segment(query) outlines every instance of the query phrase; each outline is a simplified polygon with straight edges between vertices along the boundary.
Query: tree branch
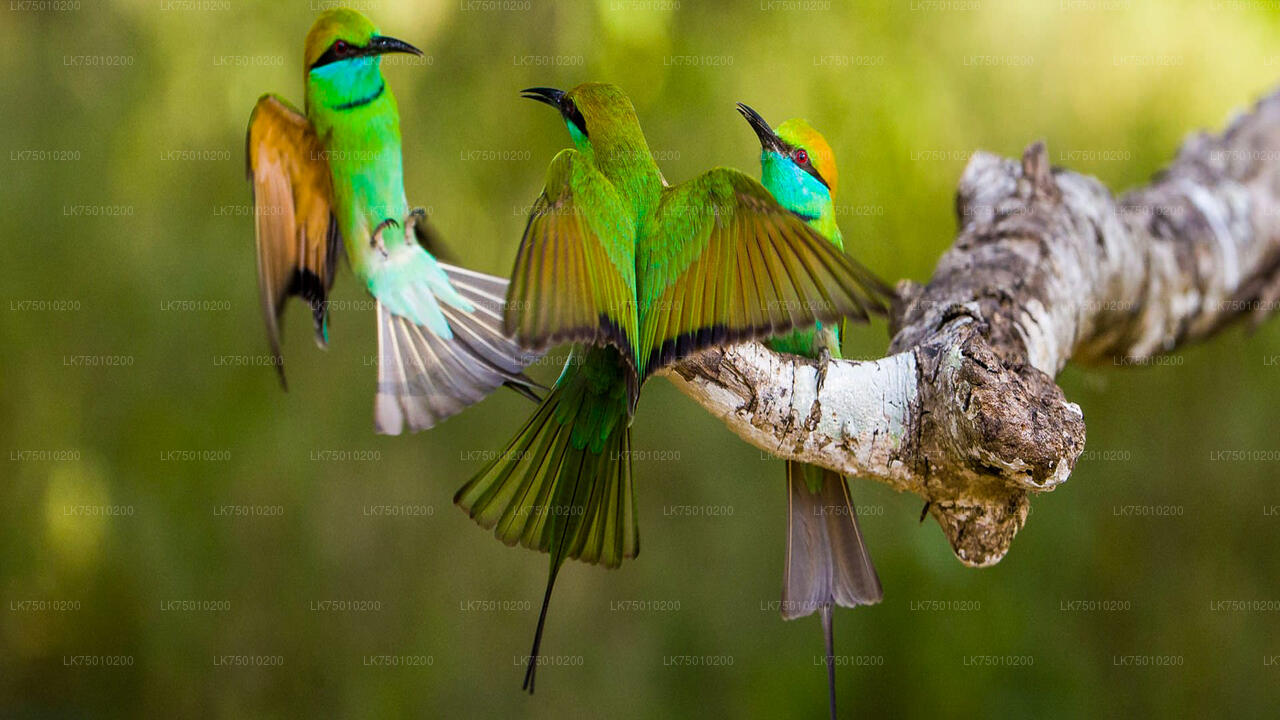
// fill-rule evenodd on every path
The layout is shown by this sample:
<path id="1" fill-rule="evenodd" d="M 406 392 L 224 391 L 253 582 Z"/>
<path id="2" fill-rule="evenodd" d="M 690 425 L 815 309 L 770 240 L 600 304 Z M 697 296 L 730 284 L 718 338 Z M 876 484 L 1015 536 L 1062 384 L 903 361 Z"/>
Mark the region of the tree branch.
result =
<path id="1" fill-rule="evenodd" d="M 1042 142 L 1028 146 L 1020 162 L 979 151 L 962 174 L 956 204 L 960 232 L 926 286 L 901 281 L 891 315 L 891 355 L 875 362 L 833 361 L 825 363 L 774 353 L 756 342 L 712 350 L 678 364 L 666 374 L 681 389 L 747 441 L 782 458 L 802 460 L 913 492 L 925 499 L 961 562 L 979 567 L 999 562 L 1027 518 L 1029 493 L 1051 490 L 1068 478 L 1086 443 L 1081 408 L 1067 400 L 1053 379 L 1067 361 L 1141 364 L 1184 343 L 1204 339 L 1244 315 L 1256 325 L 1280 304 L 1280 92 L 1266 98 L 1219 136 L 1196 134 L 1185 142 L 1176 160 L 1151 183 L 1117 199 L 1095 178 L 1051 168 Z"/>

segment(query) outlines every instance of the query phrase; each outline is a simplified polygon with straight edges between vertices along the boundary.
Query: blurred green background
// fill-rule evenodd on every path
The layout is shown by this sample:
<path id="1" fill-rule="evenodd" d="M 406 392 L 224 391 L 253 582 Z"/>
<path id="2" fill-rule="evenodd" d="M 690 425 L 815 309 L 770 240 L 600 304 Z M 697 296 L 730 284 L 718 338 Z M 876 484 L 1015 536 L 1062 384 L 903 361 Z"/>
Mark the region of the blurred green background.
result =
<path id="1" fill-rule="evenodd" d="M 292 306 L 286 327 L 287 395 L 271 370 L 256 298 L 252 229 L 242 145 L 249 109 L 268 90 L 301 103 L 301 40 L 323 3 L 178 0 L 15 2 L 0 10 L 5 271 L 0 303 L 0 716 L 216 716 L 820 717 L 826 712 L 819 621 L 781 622 L 776 609 L 785 546 L 782 463 L 741 442 L 662 379 L 649 384 L 634 425 L 635 462 L 644 552 L 617 572 L 572 563 L 562 572 L 549 620 L 537 696 L 518 692 L 546 572 L 546 557 L 502 546 L 451 505 L 452 492 L 513 433 L 532 406 L 506 391 L 426 434 L 388 439 L 372 434 L 374 316 L 344 267 L 337 283 L 329 351 L 315 350 L 303 306 Z M 603 2 L 556 6 L 536 0 L 366 1 L 357 3 L 384 31 L 426 49 L 424 61 L 398 60 L 385 71 L 401 105 L 409 200 L 425 207 L 457 255 L 477 270 L 506 274 L 547 163 L 569 138 L 549 109 L 518 98 L 520 87 L 611 80 L 629 91 L 667 178 L 675 183 L 719 163 L 758 173 L 758 142 L 732 106 L 746 101 L 775 123 L 802 114 L 831 139 L 841 166 L 840 202 L 847 249 L 886 277 L 924 280 L 954 235 L 953 188 L 970 152 L 980 148 L 1011 154 L 1044 137 L 1054 162 L 1096 175 L 1117 191 L 1146 182 L 1192 130 L 1217 128 L 1280 81 L 1280 18 L 1271 2 L 945 0 L 941 2 Z M 1090 716 L 1101 713 L 1264 713 L 1280 700 L 1280 445 L 1280 321 L 1249 335 L 1236 328 L 1153 367 L 1068 368 L 1060 381 L 1088 419 L 1088 448 L 1068 484 L 1036 501 L 1008 558 L 990 570 L 965 569 L 931 520 L 919 524 L 921 501 L 864 481 L 852 487 L 887 595 L 882 605 L 836 614 L 842 710 L 897 716 Z M 883 324 L 853 333 L 846 353 L 876 358 L 888 343 Z"/>

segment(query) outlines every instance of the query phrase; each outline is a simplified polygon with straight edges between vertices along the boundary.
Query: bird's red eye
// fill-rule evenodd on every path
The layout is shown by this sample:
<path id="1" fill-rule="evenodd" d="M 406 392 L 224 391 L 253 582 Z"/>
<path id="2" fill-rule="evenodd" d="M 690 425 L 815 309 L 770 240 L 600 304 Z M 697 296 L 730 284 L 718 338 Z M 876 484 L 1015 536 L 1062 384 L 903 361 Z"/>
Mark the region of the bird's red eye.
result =
<path id="1" fill-rule="evenodd" d="M 796 163 L 803 165 L 809 162 L 809 158 L 807 152 L 803 149 L 797 149 L 793 156 Z"/>
<path id="2" fill-rule="evenodd" d="M 336 53 L 340 55 L 344 54 L 348 51 L 349 47 L 348 43 L 343 40 L 339 40 L 334 43 L 333 48 Z"/>

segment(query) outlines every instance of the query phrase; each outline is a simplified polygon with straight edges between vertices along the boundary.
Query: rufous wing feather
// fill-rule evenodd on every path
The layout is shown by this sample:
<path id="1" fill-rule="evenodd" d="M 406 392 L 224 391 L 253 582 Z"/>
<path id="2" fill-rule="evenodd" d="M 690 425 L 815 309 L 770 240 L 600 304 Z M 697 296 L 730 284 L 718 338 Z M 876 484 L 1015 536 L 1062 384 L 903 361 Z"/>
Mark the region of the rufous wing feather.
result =
<path id="1" fill-rule="evenodd" d="M 252 185 L 260 298 L 267 333 L 281 381 L 285 381 L 280 352 L 280 326 L 286 299 L 297 294 L 311 306 L 318 344 L 327 342 L 327 297 L 332 285 L 341 241 L 332 210 L 332 181 L 321 143 L 307 118 L 279 97 L 265 94 L 257 103 L 250 117 L 246 143 L 247 173 Z"/>

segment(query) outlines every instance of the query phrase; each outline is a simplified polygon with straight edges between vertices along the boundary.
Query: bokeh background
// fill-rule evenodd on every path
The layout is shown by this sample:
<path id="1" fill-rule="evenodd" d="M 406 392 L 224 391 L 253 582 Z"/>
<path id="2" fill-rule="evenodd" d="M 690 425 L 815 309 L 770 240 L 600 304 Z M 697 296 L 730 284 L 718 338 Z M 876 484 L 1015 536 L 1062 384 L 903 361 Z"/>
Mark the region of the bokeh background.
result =
<path id="1" fill-rule="evenodd" d="M 649 384 L 633 428 L 643 554 L 616 572 L 572 563 L 560 574 L 535 698 L 518 691 L 545 577 L 547 557 L 501 545 L 451 505 L 452 492 L 513 433 L 532 406 L 506 391 L 426 434 L 386 439 L 372 434 L 374 319 L 364 294 L 344 267 L 335 291 L 330 350 L 315 350 L 305 309 L 295 303 L 285 324 L 286 394 L 271 369 L 256 297 L 252 225 L 242 146 L 249 108 L 267 90 L 301 103 L 301 40 L 324 2 L 231 0 L 15 1 L 0 9 L 0 195 L 6 260 L 0 283 L 0 716 L 167 716 L 822 717 L 826 707 L 818 619 L 782 623 L 776 611 L 785 544 L 783 464 L 741 441 L 661 379 Z M 355 1 L 386 32 L 426 49 L 425 60 L 396 59 L 385 71 L 401 105 L 409 200 L 426 207 L 454 253 L 478 270 L 507 273 L 547 162 L 569 139 L 549 109 L 518 98 L 519 88 L 609 79 L 629 91 L 666 176 L 674 182 L 721 163 L 758 173 L 758 142 L 732 106 L 745 100 L 774 123 L 803 114 L 831 139 L 841 166 L 840 206 L 847 248 L 885 277 L 924 280 L 954 234 L 952 192 L 969 153 L 978 148 L 1011 154 L 1044 137 L 1054 162 L 1096 175 L 1117 191 L 1145 182 L 1193 131 L 1218 128 L 1280 82 L 1280 12 L 1262 0 L 906 0 L 899 2 L 616 0 L 556 5 L 539 0 Z M 1069 483 L 1035 500 L 1029 522 L 1002 563 L 984 571 L 962 567 L 917 499 L 862 481 L 853 488 L 886 592 L 883 604 L 836 615 L 842 710 L 897 717 L 1273 712 L 1280 694 L 1280 441 L 1280 320 L 1250 335 L 1237 328 L 1148 367 L 1069 367 L 1059 380 L 1088 419 L 1088 446 Z M 888 343 L 883 323 L 852 334 L 846 354 L 877 358 Z"/>

